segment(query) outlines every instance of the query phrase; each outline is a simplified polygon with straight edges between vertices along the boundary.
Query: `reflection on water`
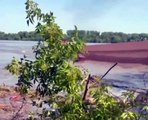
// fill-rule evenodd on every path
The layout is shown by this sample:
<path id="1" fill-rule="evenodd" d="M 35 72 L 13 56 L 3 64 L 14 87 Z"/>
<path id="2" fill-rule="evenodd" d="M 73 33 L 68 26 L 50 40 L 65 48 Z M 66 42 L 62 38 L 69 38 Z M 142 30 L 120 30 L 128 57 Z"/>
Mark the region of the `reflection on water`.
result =
<path id="1" fill-rule="evenodd" d="M 109 84 L 113 84 L 115 86 L 125 87 L 132 88 L 148 89 L 148 66 L 140 65 L 132 65 L 130 64 L 129 66 L 125 64 L 119 64 L 114 68 L 105 76 L 104 81 Z M 29 41 L 8 41 L 2 40 L 4 41 L 0 41 L 0 84 L 4 83 L 10 85 L 14 85 L 17 81 L 17 77 L 13 76 L 7 71 L 4 68 L 11 60 L 13 56 L 17 58 L 23 57 L 24 53 L 29 57 L 31 58 L 32 56 L 32 45 L 33 47 L 36 43 L 37 42 Z M 92 75 L 97 75 L 102 76 L 114 63 L 101 62 L 97 61 L 82 61 L 78 63 L 77 64 L 83 67 L 89 71 Z"/>

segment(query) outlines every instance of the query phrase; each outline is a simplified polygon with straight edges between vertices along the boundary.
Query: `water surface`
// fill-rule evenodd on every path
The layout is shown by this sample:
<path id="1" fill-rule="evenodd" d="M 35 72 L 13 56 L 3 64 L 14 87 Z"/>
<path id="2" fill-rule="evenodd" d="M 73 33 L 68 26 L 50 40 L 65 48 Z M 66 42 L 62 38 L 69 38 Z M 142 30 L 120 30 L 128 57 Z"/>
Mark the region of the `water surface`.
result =
<path id="1" fill-rule="evenodd" d="M 5 66 L 10 63 L 13 57 L 17 58 L 18 59 L 19 59 L 24 56 L 25 53 L 28 57 L 31 57 L 32 55 L 32 46 L 33 46 L 37 43 L 33 41 L 14 41 L 0 40 L 0 84 L 4 84 L 2 83 L 9 85 L 13 85 L 17 82 L 17 78 L 16 76 L 12 76 L 6 69 L 5 71 Z"/>
<path id="2" fill-rule="evenodd" d="M 137 64 L 120 64 L 120 63 L 114 68 L 105 76 L 104 81 L 109 84 L 113 84 L 115 86 L 125 87 L 139 89 L 148 89 L 148 67 L 147 65 Z M 22 58 L 24 54 L 31 58 L 33 55 L 32 50 L 32 46 L 36 45 L 37 42 L 29 41 L 12 41 L 0 40 L 0 84 L 4 84 L 3 83 L 10 85 L 14 85 L 17 81 L 17 77 L 16 76 L 12 76 L 8 71 L 3 68 L 11 61 L 12 57 L 15 57 L 19 59 L 21 56 Z M 86 60 L 88 61 L 82 61 L 78 63 L 77 64 L 83 67 L 89 71 L 92 75 L 96 75 L 101 76 L 115 63 L 104 62 L 94 61 Z"/>

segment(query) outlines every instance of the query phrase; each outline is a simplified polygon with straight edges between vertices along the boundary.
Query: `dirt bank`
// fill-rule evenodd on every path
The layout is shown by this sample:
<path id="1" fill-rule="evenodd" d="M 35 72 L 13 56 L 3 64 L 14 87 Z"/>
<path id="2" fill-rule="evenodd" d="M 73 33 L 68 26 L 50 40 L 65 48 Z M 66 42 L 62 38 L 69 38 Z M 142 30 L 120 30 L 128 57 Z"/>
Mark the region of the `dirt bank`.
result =
<path id="1" fill-rule="evenodd" d="M 0 120 L 22 120 L 28 118 L 29 113 L 30 113 L 34 111 L 35 111 L 33 107 L 32 108 L 32 103 L 31 99 L 34 94 L 32 90 L 32 92 L 29 96 L 29 93 L 26 97 L 25 95 L 25 99 L 24 100 L 24 96 L 20 95 L 18 91 L 16 91 L 16 87 L 12 86 L 8 86 L 4 84 L 5 85 L 0 85 Z"/>

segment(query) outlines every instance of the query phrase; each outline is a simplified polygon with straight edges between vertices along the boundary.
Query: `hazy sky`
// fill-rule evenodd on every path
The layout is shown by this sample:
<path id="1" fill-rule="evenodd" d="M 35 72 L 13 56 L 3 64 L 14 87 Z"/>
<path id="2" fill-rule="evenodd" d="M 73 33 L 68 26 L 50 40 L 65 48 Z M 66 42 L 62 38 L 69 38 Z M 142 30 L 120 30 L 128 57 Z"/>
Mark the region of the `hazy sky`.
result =
<path id="1" fill-rule="evenodd" d="M 106 31 L 120 32 L 131 33 L 148 33 L 148 0 L 33 0 L 36 1 L 44 12 L 52 11 L 56 17 L 57 22 L 65 31 L 69 29 L 73 29 L 75 24 L 76 26 L 77 24 L 78 29 L 90 30 L 95 30 L 103 32 Z M 34 30 L 34 26 L 28 27 L 25 19 L 26 15 L 24 2 L 25 4 L 26 0 L 0 0 L 0 31 L 9 32 L 27 31 Z"/>

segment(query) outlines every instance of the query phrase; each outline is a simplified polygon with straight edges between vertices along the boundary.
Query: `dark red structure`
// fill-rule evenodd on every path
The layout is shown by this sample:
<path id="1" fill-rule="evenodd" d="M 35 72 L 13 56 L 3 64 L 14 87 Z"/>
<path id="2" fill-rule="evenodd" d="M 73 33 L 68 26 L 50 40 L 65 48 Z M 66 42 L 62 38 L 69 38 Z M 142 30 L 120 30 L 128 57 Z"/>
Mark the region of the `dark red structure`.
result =
<path id="1" fill-rule="evenodd" d="M 135 63 L 148 64 L 148 41 L 144 41 L 140 42 L 136 42 L 120 43 L 107 44 L 101 45 L 87 45 L 85 48 L 85 53 L 80 55 L 79 56 L 79 60 L 93 60 L 102 61 L 113 62 L 130 63 Z"/>

